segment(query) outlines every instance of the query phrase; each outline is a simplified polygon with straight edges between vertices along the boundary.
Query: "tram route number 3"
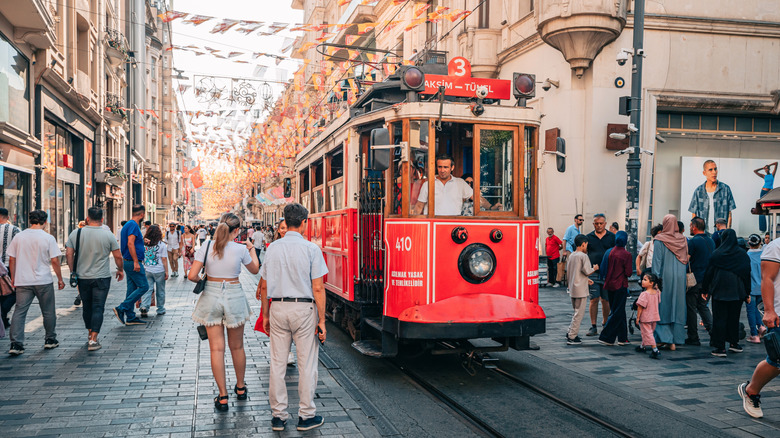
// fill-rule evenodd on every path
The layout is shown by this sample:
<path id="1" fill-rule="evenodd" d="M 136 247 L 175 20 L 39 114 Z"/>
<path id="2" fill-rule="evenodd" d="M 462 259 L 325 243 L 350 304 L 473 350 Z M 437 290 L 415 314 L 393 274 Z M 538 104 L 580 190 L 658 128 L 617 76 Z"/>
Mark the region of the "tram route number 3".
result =
<path id="1" fill-rule="evenodd" d="M 398 251 L 403 252 L 407 252 L 411 251 L 412 247 L 412 241 L 410 237 L 406 236 L 407 237 L 399 237 L 396 239 L 395 248 Z"/>

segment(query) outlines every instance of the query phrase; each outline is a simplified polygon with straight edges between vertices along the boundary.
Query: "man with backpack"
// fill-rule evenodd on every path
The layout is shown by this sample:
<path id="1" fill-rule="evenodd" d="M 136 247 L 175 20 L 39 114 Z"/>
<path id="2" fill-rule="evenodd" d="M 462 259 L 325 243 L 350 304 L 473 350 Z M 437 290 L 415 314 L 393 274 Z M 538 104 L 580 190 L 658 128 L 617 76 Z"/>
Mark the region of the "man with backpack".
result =
<path id="1" fill-rule="evenodd" d="M 9 213 L 7 209 L 0 207 L 0 254 L 2 258 L 2 262 L 7 268 L 9 263 L 8 248 L 12 241 L 21 231 L 18 227 L 14 226 L 9 220 Z M 0 310 L 3 324 L 6 329 L 10 327 L 10 322 L 8 319 L 8 314 L 10 310 L 16 302 L 16 294 L 14 293 L 4 296 L 0 296 Z"/>
<path id="2" fill-rule="evenodd" d="M 117 268 L 116 277 L 118 282 L 124 278 L 122 257 L 119 246 L 113 234 L 102 227 L 103 217 L 103 209 L 94 206 L 88 209 L 87 225 L 71 232 L 66 245 L 66 255 L 72 274 L 76 275 L 79 292 L 83 302 L 83 318 L 88 334 L 88 351 L 94 351 L 100 349 L 101 345 L 97 339 L 102 325 L 106 299 L 111 285 L 111 277 L 109 255 L 113 256 Z"/>

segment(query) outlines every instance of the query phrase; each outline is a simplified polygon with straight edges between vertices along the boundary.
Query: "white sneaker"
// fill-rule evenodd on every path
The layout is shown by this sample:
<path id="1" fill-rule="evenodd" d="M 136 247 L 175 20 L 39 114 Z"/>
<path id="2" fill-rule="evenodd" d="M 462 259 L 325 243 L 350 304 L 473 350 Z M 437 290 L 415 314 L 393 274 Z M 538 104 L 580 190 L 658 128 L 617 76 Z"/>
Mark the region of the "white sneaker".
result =
<path id="1" fill-rule="evenodd" d="M 763 412 L 760 406 L 760 395 L 751 396 L 747 394 L 746 389 L 748 383 L 743 383 L 738 386 L 738 392 L 743 401 L 743 408 L 751 417 L 756 418 L 763 418 Z"/>
<path id="2" fill-rule="evenodd" d="M 101 349 L 102 347 L 99 341 L 93 340 L 89 340 L 88 343 L 88 351 L 95 351 Z"/>

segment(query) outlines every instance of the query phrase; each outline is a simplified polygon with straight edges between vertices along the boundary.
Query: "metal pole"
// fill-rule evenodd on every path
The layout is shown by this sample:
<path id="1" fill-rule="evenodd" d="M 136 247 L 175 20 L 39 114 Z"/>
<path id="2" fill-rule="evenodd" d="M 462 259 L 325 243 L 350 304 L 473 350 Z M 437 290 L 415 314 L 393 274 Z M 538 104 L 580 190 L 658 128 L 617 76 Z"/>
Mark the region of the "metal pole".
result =
<path id="1" fill-rule="evenodd" d="M 628 235 L 627 249 L 631 254 L 634 261 L 637 256 L 637 241 L 639 210 L 639 187 L 641 163 L 640 156 L 640 131 L 642 87 L 643 45 L 645 0 L 635 0 L 633 36 L 633 47 L 634 51 L 631 87 L 631 96 L 630 105 L 631 109 L 630 118 L 631 123 L 636 127 L 637 131 L 630 134 L 630 146 L 634 150 L 629 156 L 626 166 L 627 172 L 626 201 L 626 231 Z"/>

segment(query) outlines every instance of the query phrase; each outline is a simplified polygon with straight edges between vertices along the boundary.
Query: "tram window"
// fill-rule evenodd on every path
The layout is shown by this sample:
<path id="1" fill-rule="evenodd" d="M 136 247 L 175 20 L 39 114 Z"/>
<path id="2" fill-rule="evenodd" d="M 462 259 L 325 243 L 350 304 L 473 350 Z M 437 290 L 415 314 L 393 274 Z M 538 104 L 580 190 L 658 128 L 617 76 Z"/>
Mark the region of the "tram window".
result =
<path id="1" fill-rule="evenodd" d="M 343 152 L 340 151 L 332 155 L 331 160 L 330 176 L 329 180 L 331 181 L 343 176 Z"/>
<path id="2" fill-rule="evenodd" d="M 393 183 L 392 190 L 392 207 L 390 213 L 396 215 L 401 214 L 402 212 L 402 153 L 401 147 L 395 147 L 393 150 L 391 170 Z M 390 132 L 392 144 L 399 145 L 403 140 L 403 124 L 400 122 L 390 123 Z"/>
<path id="3" fill-rule="evenodd" d="M 513 205 L 512 183 L 513 179 L 513 152 L 514 148 L 513 141 L 514 131 L 495 129 L 481 129 L 479 137 L 479 148 L 480 158 L 479 179 L 481 202 L 481 211 L 512 211 Z"/>
<path id="4" fill-rule="evenodd" d="M 308 168 L 300 172 L 300 182 L 301 192 L 305 192 L 309 190 L 310 189 L 309 184 L 309 173 Z"/>
<path id="5" fill-rule="evenodd" d="M 524 215 L 527 217 L 533 217 L 537 216 L 536 207 L 536 196 L 537 196 L 535 184 L 536 178 L 536 150 L 537 146 L 536 139 L 536 129 L 532 127 L 526 127 L 524 131 L 524 148 L 525 152 L 524 169 L 524 183 L 523 187 L 524 201 Z"/>
<path id="6" fill-rule="evenodd" d="M 316 187 L 322 185 L 324 180 L 323 164 L 321 161 L 316 164 L 312 164 L 313 176 L 313 186 Z"/>
<path id="7" fill-rule="evenodd" d="M 410 190 L 410 211 L 412 211 L 418 200 L 419 194 L 423 183 L 427 181 L 427 171 L 429 140 L 429 120 L 411 120 L 409 125 L 410 129 L 409 141 L 410 151 L 410 175 L 409 179 L 411 187 Z"/>
<path id="8" fill-rule="evenodd" d="M 343 150 L 339 150 L 328 157 L 329 167 L 329 174 L 327 183 L 328 207 L 330 211 L 337 210 L 344 207 L 343 202 L 344 195 L 343 192 L 343 174 L 344 170 L 343 163 Z"/>
<path id="9" fill-rule="evenodd" d="M 337 210 L 343 207 L 343 181 L 340 181 L 329 186 L 330 205 L 332 210 Z"/>

